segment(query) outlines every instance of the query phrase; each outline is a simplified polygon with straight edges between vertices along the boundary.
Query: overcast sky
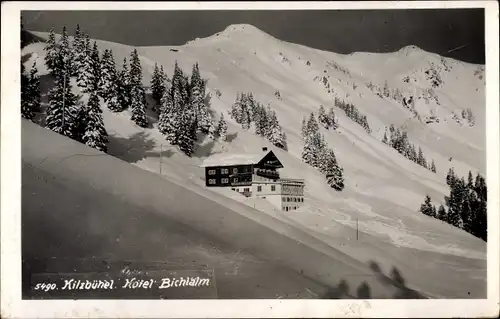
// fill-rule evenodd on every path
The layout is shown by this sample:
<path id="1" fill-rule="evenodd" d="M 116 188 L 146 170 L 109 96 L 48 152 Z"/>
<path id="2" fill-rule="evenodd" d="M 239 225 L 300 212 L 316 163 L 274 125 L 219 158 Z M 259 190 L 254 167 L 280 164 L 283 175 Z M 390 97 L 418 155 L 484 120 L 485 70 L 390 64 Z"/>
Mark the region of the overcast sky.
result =
<path id="1" fill-rule="evenodd" d="M 205 37 L 221 31 L 231 24 L 248 23 L 282 40 L 306 45 L 314 48 L 341 53 L 349 53 L 357 51 L 380 52 L 395 51 L 406 45 L 416 45 L 425 50 L 473 63 L 485 63 L 484 9 L 426 9 L 424 10 L 371 10 L 279 11 L 77 11 L 23 11 L 23 22 L 27 30 L 40 31 L 47 31 L 53 26 L 58 34 L 65 24 L 72 35 L 76 24 L 80 24 L 81 28 L 93 38 L 138 46 L 180 45 L 197 37 Z"/>

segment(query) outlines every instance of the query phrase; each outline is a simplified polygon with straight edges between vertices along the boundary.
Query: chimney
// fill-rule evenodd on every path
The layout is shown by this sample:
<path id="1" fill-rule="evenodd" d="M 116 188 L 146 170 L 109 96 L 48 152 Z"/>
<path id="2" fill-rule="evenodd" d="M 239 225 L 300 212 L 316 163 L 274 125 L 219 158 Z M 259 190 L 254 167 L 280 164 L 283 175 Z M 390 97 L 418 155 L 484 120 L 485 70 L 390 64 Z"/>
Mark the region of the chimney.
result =
<path id="1" fill-rule="evenodd" d="M 265 152 L 267 152 L 268 148 L 266 147 L 262 147 L 262 151 Z"/>

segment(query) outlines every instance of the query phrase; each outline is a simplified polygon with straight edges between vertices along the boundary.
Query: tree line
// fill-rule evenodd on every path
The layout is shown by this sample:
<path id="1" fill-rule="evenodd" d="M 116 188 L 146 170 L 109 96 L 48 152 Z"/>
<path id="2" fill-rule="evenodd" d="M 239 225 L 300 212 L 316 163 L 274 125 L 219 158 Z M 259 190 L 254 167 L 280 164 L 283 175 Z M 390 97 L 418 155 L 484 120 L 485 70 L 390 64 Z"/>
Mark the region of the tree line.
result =
<path id="1" fill-rule="evenodd" d="M 338 191 L 342 191 L 345 185 L 344 186 L 343 168 L 339 165 L 334 152 L 326 143 L 323 135 L 320 131 L 318 122 L 315 117 L 314 113 L 310 113 L 309 119 L 307 121 L 304 117 L 302 123 L 301 136 L 304 141 L 304 144 L 301 156 L 304 162 L 318 169 L 321 173 L 325 175 L 328 185 Z M 328 124 L 327 127 L 330 128 L 335 126 L 334 115 L 332 111 L 330 117 L 321 117 L 323 125 Z"/>
<path id="2" fill-rule="evenodd" d="M 334 102 L 335 106 L 336 106 L 343 110 L 346 115 L 347 116 L 356 123 L 363 127 L 368 134 L 371 134 L 372 131 L 369 125 L 366 114 L 364 115 L 351 103 L 346 102 L 336 97 L 335 96 Z"/>
<path id="3" fill-rule="evenodd" d="M 192 70 L 191 77 L 187 76 L 175 60 L 174 71 L 171 79 L 164 73 L 162 68 L 158 69 L 156 63 L 151 82 L 152 96 L 156 104 L 155 110 L 157 111 L 159 116 L 158 129 L 172 145 L 177 145 L 182 152 L 190 157 L 194 152 L 198 132 L 207 135 L 211 138 L 225 141 L 227 136 L 227 126 L 222 113 L 217 124 L 215 122 L 210 107 L 210 101 L 211 95 L 206 93 L 206 85 L 207 81 L 201 78 L 198 62 L 194 64 Z"/>
<path id="4" fill-rule="evenodd" d="M 270 141 L 273 145 L 282 149 L 287 150 L 287 137 L 280 124 L 275 111 L 269 105 L 265 106 L 259 102 L 255 100 L 252 93 L 242 93 L 238 92 L 235 101 L 228 112 L 231 118 L 241 125 L 243 130 L 249 130 L 253 124 L 256 135 L 263 137 Z"/>
<path id="5" fill-rule="evenodd" d="M 111 112 L 120 112 L 130 110 L 132 122 L 143 128 L 149 126 L 146 114 L 147 104 L 140 59 L 136 48 L 130 54 L 130 64 L 125 57 L 121 70 L 117 69 L 112 50 L 105 49 L 101 56 L 96 40 L 92 44 L 89 37 L 77 25 L 74 38 L 71 42 L 65 26 L 58 42 L 53 28 L 50 32 L 44 50 L 46 54 L 44 61 L 54 80 L 54 85 L 48 94 L 48 104 L 46 110 L 45 127 L 102 151 L 107 152 L 107 135 L 102 116 L 101 101 Z M 151 82 L 152 97 L 155 102 L 153 109 L 159 116 L 159 129 L 172 145 L 177 145 L 182 152 L 190 157 L 194 151 L 194 145 L 197 138 L 197 132 L 208 134 L 214 139 L 226 140 L 227 126 L 221 113 L 218 124 L 214 123 L 210 109 L 210 95 L 206 93 L 206 81 L 201 78 L 198 64 L 194 64 L 191 79 L 179 68 L 176 61 L 172 80 L 168 79 L 166 73 L 156 63 Z M 40 81 L 34 64 L 29 75 L 25 74 L 25 66 L 21 63 L 22 82 L 21 115 L 33 121 L 34 112 L 40 112 Z M 76 84 L 89 97 L 86 103 L 82 103 L 82 96 L 74 94 L 72 86 Z"/>
<path id="6" fill-rule="evenodd" d="M 391 124 L 388 131 L 386 126 L 382 142 L 390 146 L 408 159 L 429 170 L 436 173 L 436 166 L 433 159 L 430 164 L 428 163 L 420 146 L 418 148 L 418 153 L 415 146 L 415 145 L 410 142 L 409 141 L 407 132 L 401 129 L 397 128 L 392 124 Z M 387 131 L 389 132 L 389 136 L 387 135 Z"/>
<path id="7" fill-rule="evenodd" d="M 420 212 L 428 216 L 436 218 L 454 226 L 462 229 L 475 236 L 487 241 L 487 187 L 485 178 L 478 173 L 474 179 L 472 172 L 469 171 L 467 182 L 464 177 L 460 178 L 456 175 L 453 168 L 450 168 L 446 177 L 446 182 L 450 189 L 449 195 L 445 197 L 445 206 L 440 205 L 438 209 L 432 204 L 430 196 L 426 195 L 425 201 L 420 208 Z"/>

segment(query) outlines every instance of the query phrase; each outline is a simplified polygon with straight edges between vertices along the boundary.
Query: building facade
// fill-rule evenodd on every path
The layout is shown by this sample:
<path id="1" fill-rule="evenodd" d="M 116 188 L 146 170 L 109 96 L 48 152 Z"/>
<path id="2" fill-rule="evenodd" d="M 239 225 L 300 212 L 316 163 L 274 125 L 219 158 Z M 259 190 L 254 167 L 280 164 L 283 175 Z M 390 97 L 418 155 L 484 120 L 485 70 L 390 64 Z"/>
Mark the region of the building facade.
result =
<path id="1" fill-rule="evenodd" d="M 239 155 L 235 154 L 219 154 L 204 161 L 203 166 L 205 169 L 205 181 L 207 187 L 229 187 L 247 197 L 257 197 L 266 199 L 275 206 L 286 211 L 297 209 L 304 201 L 304 189 L 305 185 L 304 180 L 287 178 L 280 178 L 279 169 L 284 167 L 273 152 L 263 148 L 263 154 L 243 154 Z"/>

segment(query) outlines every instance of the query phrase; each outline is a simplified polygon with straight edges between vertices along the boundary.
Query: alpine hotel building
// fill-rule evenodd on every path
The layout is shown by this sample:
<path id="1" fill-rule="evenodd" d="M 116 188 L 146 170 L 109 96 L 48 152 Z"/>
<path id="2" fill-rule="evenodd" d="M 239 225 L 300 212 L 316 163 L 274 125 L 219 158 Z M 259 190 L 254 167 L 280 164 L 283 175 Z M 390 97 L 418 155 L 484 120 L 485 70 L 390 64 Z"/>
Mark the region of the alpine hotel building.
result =
<path id="1" fill-rule="evenodd" d="M 207 187 L 231 187 L 232 190 L 248 197 L 259 197 L 267 200 L 280 209 L 287 211 L 297 209 L 304 201 L 304 190 L 305 184 L 303 179 L 280 178 L 278 170 L 284 166 L 272 151 L 267 151 L 267 148 L 262 148 L 263 152 L 259 154 L 233 154 L 227 153 L 214 155 L 206 159 L 201 166 L 205 168 L 205 179 Z"/>

